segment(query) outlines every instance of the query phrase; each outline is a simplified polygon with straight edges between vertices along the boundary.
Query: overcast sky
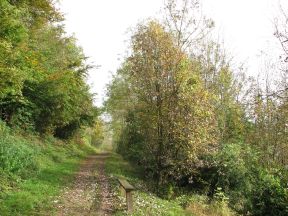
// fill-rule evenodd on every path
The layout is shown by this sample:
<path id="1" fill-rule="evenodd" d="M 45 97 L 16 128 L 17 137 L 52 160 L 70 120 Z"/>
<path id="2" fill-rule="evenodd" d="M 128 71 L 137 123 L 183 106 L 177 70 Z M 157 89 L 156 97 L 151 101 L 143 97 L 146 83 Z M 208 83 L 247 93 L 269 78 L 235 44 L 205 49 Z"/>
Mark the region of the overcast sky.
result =
<path id="1" fill-rule="evenodd" d="M 150 17 L 154 17 L 160 10 L 163 5 L 163 0 L 61 0 L 60 7 L 65 16 L 66 31 L 69 35 L 74 33 L 78 40 L 78 44 L 82 47 L 86 56 L 90 57 L 89 61 L 96 65 L 101 65 L 101 68 L 90 70 L 90 75 L 89 82 L 92 86 L 92 91 L 97 93 L 96 100 L 97 106 L 102 103 L 105 92 L 105 87 L 111 78 L 111 73 L 115 73 L 120 64 L 127 49 L 125 41 L 129 38 L 126 33 L 128 28 L 135 26 L 138 22 Z M 245 63 L 249 74 L 256 74 L 259 69 L 260 56 L 261 51 L 268 52 L 272 52 L 272 48 L 276 46 L 273 36 L 273 20 L 276 15 L 278 8 L 278 0 L 202 0 L 204 14 L 214 20 L 216 24 L 216 31 L 222 41 L 224 40 L 225 47 L 234 57 L 236 61 Z"/>

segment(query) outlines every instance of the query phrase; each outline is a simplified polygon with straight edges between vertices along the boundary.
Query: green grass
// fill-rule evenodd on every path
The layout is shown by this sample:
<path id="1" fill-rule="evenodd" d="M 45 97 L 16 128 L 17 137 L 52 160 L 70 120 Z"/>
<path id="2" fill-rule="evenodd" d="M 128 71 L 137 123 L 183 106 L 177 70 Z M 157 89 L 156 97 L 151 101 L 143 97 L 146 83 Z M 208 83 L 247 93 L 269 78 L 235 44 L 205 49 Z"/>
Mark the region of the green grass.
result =
<path id="1" fill-rule="evenodd" d="M 73 177 L 75 172 L 79 167 L 80 161 L 86 156 L 94 152 L 93 148 L 86 143 L 80 145 L 73 143 L 65 143 L 51 137 L 45 139 L 37 137 L 29 136 L 24 137 L 21 135 L 14 134 L 10 131 L 2 132 L 2 136 L 4 134 L 6 138 L 0 138 L 0 159 L 6 163 L 0 165 L 0 216 L 51 215 L 55 214 L 53 206 L 55 200 L 60 193 L 61 189 L 73 182 Z M 23 160 L 27 161 L 24 166 L 20 165 Z M 13 147 L 9 146 L 11 143 L 13 139 Z M 8 153 L 13 154 L 13 158 L 8 155 Z"/>
<path id="2" fill-rule="evenodd" d="M 227 203 L 222 203 L 215 200 L 210 200 L 206 195 L 190 194 L 182 194 L 174 199 L 168 200 L 160 198 L 154 193 L 151 192 L 151 184 L 143 179 L 143 173 L 139 167 L 130 164 L 119 155 L 114 153 L 111 153 L 110 157 L 106 159 L 105 170 L 106 173 L 109 177 L 113 192 L 116 198 L 114 205 L 116 210 L 115 215 L 121 216 L 122 215 L 144 216 L 148 215 L 176 216 L 226 216 L 236 215 L 227 207 Z M 133 198 L 134 210 L 133 214 L 128 214 L 126 210 L 125 198 L 120 192 L 117 180 L 118 177 L 127 179 L 136 189 L 133 193 Z"/>
<path id="3" fill-rule="evenodd" d="M 40 172 L 36 177 L 26 180 L 22 182 L 18 185 L 17 189 L 10 190 L 3 195 L 2 200 L 0 207 L 1 215 L 34 215 L 41 214 L 41 212 L 46 212 L 47 210 L 51 211 L 53 197 L 59 194 L 61 188 L 69 182 L 70 182 L 74 172 L 77 168 L 78 164 L 78 159 L 71 159 L 61 163 L 56 163 L 52 166 L 48 167 Z"/>

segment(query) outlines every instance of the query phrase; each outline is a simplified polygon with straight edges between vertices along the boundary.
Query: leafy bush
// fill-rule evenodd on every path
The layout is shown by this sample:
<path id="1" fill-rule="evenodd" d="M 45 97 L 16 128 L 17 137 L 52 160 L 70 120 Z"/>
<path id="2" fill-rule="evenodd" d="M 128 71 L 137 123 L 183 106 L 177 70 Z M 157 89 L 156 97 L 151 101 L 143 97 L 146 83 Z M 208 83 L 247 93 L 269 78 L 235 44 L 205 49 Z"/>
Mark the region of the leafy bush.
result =
<path id="1" fill-rule="evenodd" d="M 211 185 L 211 190 L 215 190 L 214 195 L 214 197 L 220 195 L 215 188 L 221 188 L 221 192 L 229 197 L 231 207 L 240 213 L 244 214 L 263 215 L 287 215 L 288 211 L 287 205 L 288 201 L 288 194 L 287 189 L 284 184 L 285 180 L 278 177 L 259 165 L 259 158 L 257 152 L 249 146 L 243 143 L 237 143 L 233 144 L 226 144 L 214 158 L 215 168 L 216 173 L 209 175 L 213 176 L 210 181 Z"/>
<path id="2" fill-rule="evenodd" d="M 253 189 L 252 206 L 251 212 L 255 215 L 274 215 L 281 216 L 288 215 L 288 188 L 281 182 L 279 178 L 265 172 L 261 172 L 258 178 L 259 178 Z"/>
<path id="3" fill-rule="evenodd" d="M 234 144 L 226 144 L 216 156 L 215 158 L 216 170 L 216 175 L 215 173 L 213 187 L 215 188 L 219 187 L 222 188 L 224 193 L 230 197 L 230 202 L 234 208 L 238 211 L 242 211 L 244 206 L 250 205 L 247 197 L 251 197 L 251 192 L 253 185 L 254 173 L 256 165 L 258 158 L 256 153 L 248 146 L 242 143 L 238 143 Z"/>

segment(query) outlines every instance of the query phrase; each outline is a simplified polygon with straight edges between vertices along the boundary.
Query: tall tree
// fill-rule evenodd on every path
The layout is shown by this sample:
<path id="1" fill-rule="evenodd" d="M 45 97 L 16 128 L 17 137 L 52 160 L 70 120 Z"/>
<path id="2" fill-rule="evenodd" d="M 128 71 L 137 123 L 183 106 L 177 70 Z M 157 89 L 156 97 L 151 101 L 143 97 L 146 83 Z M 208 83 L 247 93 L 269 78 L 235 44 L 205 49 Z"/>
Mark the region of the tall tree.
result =
<path id="1" fill-rule="evenodd" d="M 140 140 L 139 145 L 141 145 L 142 157 L 137 159 L 158 179 L 160 185 L 172 179 L 179 179 L 185 176 L 192 177 L 196 167 L 204 165 L 202 160 L 205 155 L 213 153 L 217 147 L 215 146 L 217 135 L 215 125 L 214 110 L 209 103 L 211 96 L 203 87 L 199 72 L 199 66 L 196 61 L 191 61 L 175 42 L 172 35 L 164 29 L 165 28 L 153 20 L 146 25 L 139 25 L 136 32 L 132 38 L 132 55 L 126 60 L 129 66 L 125 72 L 128 79 L 127 85 L 132 93 L 130 97 L 134 102 L 134 104 L 127 113 L 125 121 L 127 131 L 124 139 L 135 141 L 136 135 Z M 127 143 L 128 151 L 134 148 L 135 143 Z M 128 127 L 133 123 L 133 127 Z"/>

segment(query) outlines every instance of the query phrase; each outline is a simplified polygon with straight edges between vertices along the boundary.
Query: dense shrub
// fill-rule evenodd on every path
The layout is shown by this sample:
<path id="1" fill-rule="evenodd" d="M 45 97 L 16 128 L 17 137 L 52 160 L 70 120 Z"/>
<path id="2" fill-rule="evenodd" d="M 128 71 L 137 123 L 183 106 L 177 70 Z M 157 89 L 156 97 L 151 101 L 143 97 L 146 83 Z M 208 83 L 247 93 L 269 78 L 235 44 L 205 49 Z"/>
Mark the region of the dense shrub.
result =
<path id="1" fill-rule="evenodd" d="M 285 186 L 283 181 L 282 183 L 279 178 L 265 172 L 261 172 L 258 177 L 258 181 L 255 184 L 252 191 L 253 196 L 251 199 L 252 207 L 250 211 L 255 215 L 274 215 L 281 216 L 288 215 L 288 189 L 286 184 Z"/>
<path id="2" fill-rule="evenodd" d="M 226 144 L 214 158 L 215 169 L 213 169 L 214 173 L 210 173 L 210 177 L 213 176 L 210 180 L 211 190 L 215 190 L 215 188 L 220 187 L 222 188 L 224 193 L 229 197 L 230 204 L 234 209 L 243 214 L 264 215 L 287 215 L 288 211 L 287 205 L 288 201 L 288 197 L 287 188 L 285 188 L 285 180 L 278 177 L 263 167 L 259 166 L 259 157 L 257 153 L 254 149 L 243 143 L 237 143 L 233 144 Z"/>

